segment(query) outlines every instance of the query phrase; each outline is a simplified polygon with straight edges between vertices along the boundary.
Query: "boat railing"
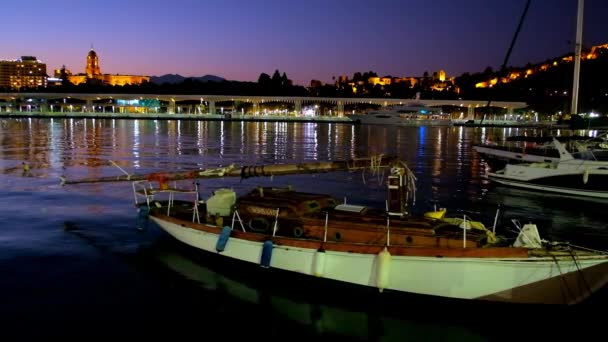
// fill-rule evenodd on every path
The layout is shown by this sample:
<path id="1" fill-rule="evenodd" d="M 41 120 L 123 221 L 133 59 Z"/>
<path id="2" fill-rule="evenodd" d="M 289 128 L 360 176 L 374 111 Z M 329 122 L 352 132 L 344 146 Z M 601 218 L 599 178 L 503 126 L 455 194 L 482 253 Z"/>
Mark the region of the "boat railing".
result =
<path id="1" fill-rule="evenodd" d="M 273 230 L 272 235 L 274 237 L 276 236 L 276 232 L 278 227 L 278 218 L 280 209 L 278 207 L 276 210 L 275 218 L 273 226 Z"/>
<path id="2" fill-rule="evenodd" d="M 591 149 L 589 150 L 583 150 L 571 153 L 572 155 L 575 159 L 599 161 L 599 160 L 596 156 L 595 152 L 600 151 L 601 154 L 602 149 L 598 150 Z"/>
<path id="3" fill-rule="evenodd" d="M 132 186 L 134 194 L 135 206 L 139 205 L 140 198 L 143 197 L 148 208 L 151 206 L 151 202 L 157 199 L 158 195 L 164 194 L 168 195 L 167 204 L 167 216 L 171 216 L 171 208 L 174 206 L 176 194 L 194 195 L 195 197 L 192 210 L 193 211 L 192 222 L 200 223 L 200 218 L 198 209 L 199 195 L 198 183 L 193 181 L 193 188 L 179 188 L 176 181 L 170 187 L 168 183 L 160 184 L 158 188 L 153 187 L 153 182 L 146 180 L 132 181 Z"/>
<path id="4" fill-rule="evenodd" d="M 231 225 L 230 227 L 233 231 L 235 227 L 235 223 L 238 222 L 243 232 L 247 232 L 244 225 L 239 213 L 235 206 L 233 210 L 232 217 Z M 277 208 L 275 213 L 275 217 L 272 230 L 272 236 L 275 237 L 278 229 L 278 219 L 280 210 L 281 209 Z"/>
<path id="5" fill-rule="evenodd" d="M 471 220 L 470 219 L 465 213 L 463 216 L 463 221 L 459 226 L 463 231 L 463 248 L 466 248 L 466 239 L 467 241 L 466 235 L 467 229 L 470 229 L 471 227 L 468 221 L 467 220 L 467 219 Z"/>
<path id="6" fill-rule="evenodd" d="M 136 206 L 139 204 L 140 197 L 143 197 L 148 207 L 150 206 L 150 201 L 154 199 L 152 184 L 147 181 L 144 180 L 140 181 L 136 181 L 132 182 L 132 186 L 134 197 L 134 202 Z"/>
<path id="7" fill-rule="evenodd" d="M 243 222 L 239 214 L 237 209 L 235 208 L 233 211 L 231 227 L 232 230 L 234 230 L 235 222 L 238 220 L 239 223 L 243 232 L 246 232 Z"/>
<path id="8" fill-rule="evenodd" d="M 386 233 L 386 246 L 389 247 L 390 245 L 390 215 L 387 215 Z"/>

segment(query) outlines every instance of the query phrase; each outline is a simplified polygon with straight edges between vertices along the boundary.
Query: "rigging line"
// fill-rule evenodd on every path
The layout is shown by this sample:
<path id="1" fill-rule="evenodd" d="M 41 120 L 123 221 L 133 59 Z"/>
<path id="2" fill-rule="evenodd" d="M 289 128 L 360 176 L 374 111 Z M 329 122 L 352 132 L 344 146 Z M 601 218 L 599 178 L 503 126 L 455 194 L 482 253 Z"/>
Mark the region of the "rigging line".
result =
<path id="1" fill-rule="evenodd" d="M 568 297 L 573 298 L 574 298 L 573 294 L 572 294 L 570 289 L 564 276 L 565 275 L 562 271 L 556 256 L 554 254 L 550 254 L 557 267 L 558 271 L 560 275 L 559 277 L 561 281 L 563 284 L 563 286 L 560 286 L 560 291 L 565 304 L 568 301 Z"/>
<path id="2" fill-rule="evenodd" d="M 573 244 L 571 243 L 566 243 L 566 246 L 570 248 L 581 249 L 583 249 L 594 253 L 603 254 L 608 254 L 608 251 L 595 249 L 590 248 Z"/>
<path id="3" fill-rule="evenodd" d="M 571 247 L 570 249 L 569 247 L 568 251 L 570 255 L 573 260 L 575 267 L 576 267 L 582 281 L 590 295 L 593 293 L 589 284 L 586 279 L 578 261 L 575 256 L 575 254 Z"/>
<path id="4" fill-rule="evenodd" d="M 524 19 L 526 15 L 531 2 L 531 0 L 527 0 L 525 7 L 512 40 L 500 70 L 499 69 L 499 73 L 505 70 L 510 56 L 516 40 L 523 24 Z M 489 98 L 485 108 L 487 108 L 491 105 L 491 91 L 489 91 Z M 485 120 L 486 113 L 484 113 L 481 120 L 480 125 L 483 124 L 484 118 Z"/>

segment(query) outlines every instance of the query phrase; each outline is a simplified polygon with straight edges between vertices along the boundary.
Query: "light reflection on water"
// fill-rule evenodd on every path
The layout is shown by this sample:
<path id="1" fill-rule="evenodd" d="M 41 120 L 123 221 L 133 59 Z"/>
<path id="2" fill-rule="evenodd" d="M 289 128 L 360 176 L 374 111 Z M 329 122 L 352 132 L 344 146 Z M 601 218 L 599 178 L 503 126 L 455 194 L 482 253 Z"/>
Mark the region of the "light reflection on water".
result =
<path id="1" fill-rule="evenodd" d="M 472 145 L 490 137 L 495 141 L 504 141 L 508 135 L 540 134 L 536 129 L 443 127 L 409 128 L 339 124 L 201 121 L 60 119 L 3 119 L 0 124 L 0 267 L 11 281 L 0 285 L 0 293 L 12 293 L 11 299 L 0 310 L 0 316 L 12 315 L 15 320 L 38 307 L 40 302 L 52 302 L 59 306 L 48 306 L 44 313 L 74 320 L 75 312 L 99 316 L 94 310 L 109 315 L 111 304 L 127 306 L 126 312 L 151 320 L 160 312 L 147 304 L 152 294 L 163 296 L 159 308 L 191 310 L 191 305 L 204 305 L 194 299 L 194 304 L 174 304 L 173 300 L 186 300 L 173 292 L 197 293 L 187 285 L 170 279 L 180 276 L 192 277 L 213 293 L 222 282 L 237 286 L 248 285 L 222 279 L 221 273 L 214 273 L 178 254 L 172 258 L 189 265 L 189 276 L 169 265 L 161 266 L 145 258 L 139 259 L 141 245 L 155 244 L 156 238 L 151 232 L 142 233 L 134 229 L 136 215 L 130 183 L 104 183 L 61 186 L 58 177 L 67 176 L 73 179 L 123 174 L 110 161 L 131 173 L 155 172 L 165 170 L 185 170 L 220 166 L 350 159 L 380 154 L 400 156 L 418 177 L 417 200 L 413 212 L 428 210 L 434 200 L 454 213 L 473 212 L 490 224 L 499 203 L 509 210 L 504 217 L 537 221 L 544 238 L 562 238 L 597 248 L 608 249 L 603 201 L 586 201 L 502 188 L 490 183 L 487 178 L 488 166 L 472 149 Z M 279 186 L 290 184 L 307 191 L 328 192 L 340 199 L 383 207 L 386 194 L 383 185 L 373 178 L 363 179 L 360 173 L 338 172 L 329 174 L 287 176 L 270 179 L 217 179 L 201 181 L 204 196 L 219 185 L 243 192 L 259 184 Z M 435 330 L 434 322 L 416 321 L 398 322 L 388 318 L 384 332 L 399 335 L 397 327 L 404 324 L 409 327 L 410 337 L 420 328 Z M 352 317 L 364 317 L 366 321 L 378 319 L 365 313 L 347 314 L 336 308 L 327 310 L 335 313 L 323 319 L 343 317 L 349 326 L 361 326 L 362 322 Z M 483 335 L 469 328 L 448 327 L 448 333 L 468 339 L 484 339 Z M 57 292 L 31 293 L 32 284 L 45 283 Z M 301 303 L 288 312 L 310 309 L 307 303 Z M 21 162 L 27 162 L 32 170 L 25 175 Z M 125 294 L 114 298 L 106 289 Z M 331 322 L 321 321 L 314 324 L 327 327 Z M 112 278 L 121 280 L 121 286 L 114 285 Z M 85 301 L 89 297 L 99 298 L 99 302 Z M 253 303 L 257 309 L 267 304 Z M 451 336 L 441 335 L 436 339 L 445 339 Z M 278 298 L 282 303 L 291 299 Z M 213 308 L 219 312 L 227 308 Z"/>
<path id="2" fill-rule="evenodd" d="M 21 163 L 26 161 L 31 167 L 32 176 L 49 180 L 64 175 L 74 178 L 83 177 L 97 177 L 122 173 L 110 161 L 131 173 L 155 172 L 162 170 L 182 170 L 222 166 L 348 159 L 380 154 L 400 156 L 418 177 L 417 207 L 425 211 L 430 200 L 454 210 L 481 210 L 492 215 L 499 202 L 508 202 L 526 215 L 538 216 L 538 208 L 525 204 L 525 200 L 540 195 L 520 196 L 504 196 L 504 189 L 489 182 L 487 177 L 488 165 L 472 150 L 472 145 L 490 136 L 495 141 L 505 141 L 507 134 L 518 135 L 543 133 L 536 129 L 510 128 L 494 128 L 436 127 L 406 128 L 340 124 L 261 122 L 139 120 L 52 119 L 15 119 L 3 121 L 0 130 L 0 165 L 6 175 L 18 176 L 22 172 Z M 560 232 L 563 228 L 576 224 L 558 197 L 541 194 L 542 200 L 551 206 L 544 206 L 544 214 L 551 218 L 553 232 Z M 351 194 L 366 199 L 369 188 L 360 184 L 345 184 Z M 604 218 L 591 218 L 581 222 L 586 228 L 589 224 L 602 225 Z M 338 182 L 339 173 L 324 176 Z M 331 192 L 343 186 L 318 189 Z M 15 178 L 10 183 L 14 186 L 24 183 Z M 580 211 L 593 210 L 592 206 L 576 208 Z M 306 183 L 310 176 L 301 176 L 301 183 Z M 314 188 L 315 183 L 305 185 Z"/>

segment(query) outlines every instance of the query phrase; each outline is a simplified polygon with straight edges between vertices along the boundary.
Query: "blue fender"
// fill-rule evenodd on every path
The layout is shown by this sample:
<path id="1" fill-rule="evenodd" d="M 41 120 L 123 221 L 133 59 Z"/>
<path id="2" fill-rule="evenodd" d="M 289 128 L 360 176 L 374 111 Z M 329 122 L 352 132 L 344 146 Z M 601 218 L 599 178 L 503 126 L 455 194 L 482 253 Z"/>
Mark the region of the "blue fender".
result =
<path id="1" fill-rule="evenodd" d="M 216 250 L 217 252 L 221 252 L 225 250 L 227 242 L 229 240 L 232 229 L 228 226 L 224 226 L 220 234 L 216 243 Z"/>
<path id="2" fill-rule="evenodd" d="M 262 249 L 262 253 L 260 263 L 261 266 L 265 268 L 269 268 L 270 266 L 271 259 L 273 247 L 273 245 L 272 241 L 268 240 L 264 242 Z"/>

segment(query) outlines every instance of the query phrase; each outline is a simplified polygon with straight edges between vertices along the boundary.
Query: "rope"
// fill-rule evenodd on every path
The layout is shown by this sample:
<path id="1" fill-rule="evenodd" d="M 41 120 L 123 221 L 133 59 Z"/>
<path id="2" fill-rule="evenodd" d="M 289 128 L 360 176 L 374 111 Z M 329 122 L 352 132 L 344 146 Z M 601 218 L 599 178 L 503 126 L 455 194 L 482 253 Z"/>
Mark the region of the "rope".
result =
<path id="1" fill-rule="evenodd" d="M 575 258 L 575 254 L 573 250 L 570 248 L 568 249 L 569 253 L 573 260 L 574 264 L 577 269 L 578 274 L 579 273 L 583 283 L 591 296 L 592 292 L 591 288 L 589 284 L 586 280 L 583 273 L 579 263 L 577 259 Z"/>
<path id="2" fill-rule="evenodd" d="M 571 292 L 566 281 L 563 276 L 564 275 L 562 271 L 558 261 L 555 255 L 551 255 L 558 269 L 559 274 L 561 275 L 560 279 L 561 279 L 564 286 L 559 288 L 561 289 L 562 295 L 564 299 L 564 303 L 568 302 L 567 301 L 568 296 L 572 298 L 574 297 Z M 563 287 L 569 293 L 565 294 L 564 292 Z"/>
<path id="3" fill-rule="evenodd" d="M 410 192 L 412 195 L 412 202 L 415 206 L 416 200 L 416 183 L 417 179 L 415 175 L 409 168 L 405 162 L 399 161 L 399 167 L 393 167 L 392 172 L 394 174 L 398 174 L 403 177 L 405 177 L 404 180 L 406 188 L 406 196 L 407 196 L 406 200 L 410 200 L 409 199 Z"/>
<path id="4" fill-rule="evenodd" d="M 608 251 L 599 250 L 586 247 L 577 245 L 567 242 L 553 242 L 546 240 L 542 239 L 541 242 L 546 243 L 552 246 L 564 246 L 570 248 L 585 250 L 591 252 L 595 253 L 600 254 L 608 255 Z"/>
<path id="5" fill-rule="evenodd" d="M 574 264 L 587 291 L 591 295 L 593 292 L 582 271 L 582 269 L 576 257 L 576 252 L 575 254 L 574 250 L 570 247 L 575 246 L 568 243 L 566 243 L 567 249 L 571 258 L 572 258 Z M 558 268 L 559 274 L 563 276 L 561 278 L 564 286 L 568 291 L 568 295 L 572 298 L 576 298 L 571 292 L 560 266 L 558 261 L 555 255 L 551 255 Z M 592 251 L 602 254 L 606 254 L 607 253 L 602 251 L 598 251 L 591 249 L 582 247 L 580 248 Z M 555 243 L 557 244 L 552 245 L 559 245 L 559 243 Z"/>
<path id="6" fill-rule="evenodd" d="M 383 184 L 384 178 L 384 173 L 379 171 L 382 169 L 382 159 L 384 154 L 380 154 L 378 155 L 370 157 L 370 165 L 369 169 L 372 176 L 377 176 L 378 184 Z M 364 166 L 362 169 L 362 180 L 363 184 L 367 184 L 365 175 L 366 169 Z M 350 172 L 351 168 L 347 161 L 347 168 Z"/>
<path id="7" fill-rule="evenodd" d="M 376 156 L 372 156 L 370 159 L 370 169 L 372 172 L 372 174 L 374 174 L 380 170 L 383 154 L 380 154 Z"/>

